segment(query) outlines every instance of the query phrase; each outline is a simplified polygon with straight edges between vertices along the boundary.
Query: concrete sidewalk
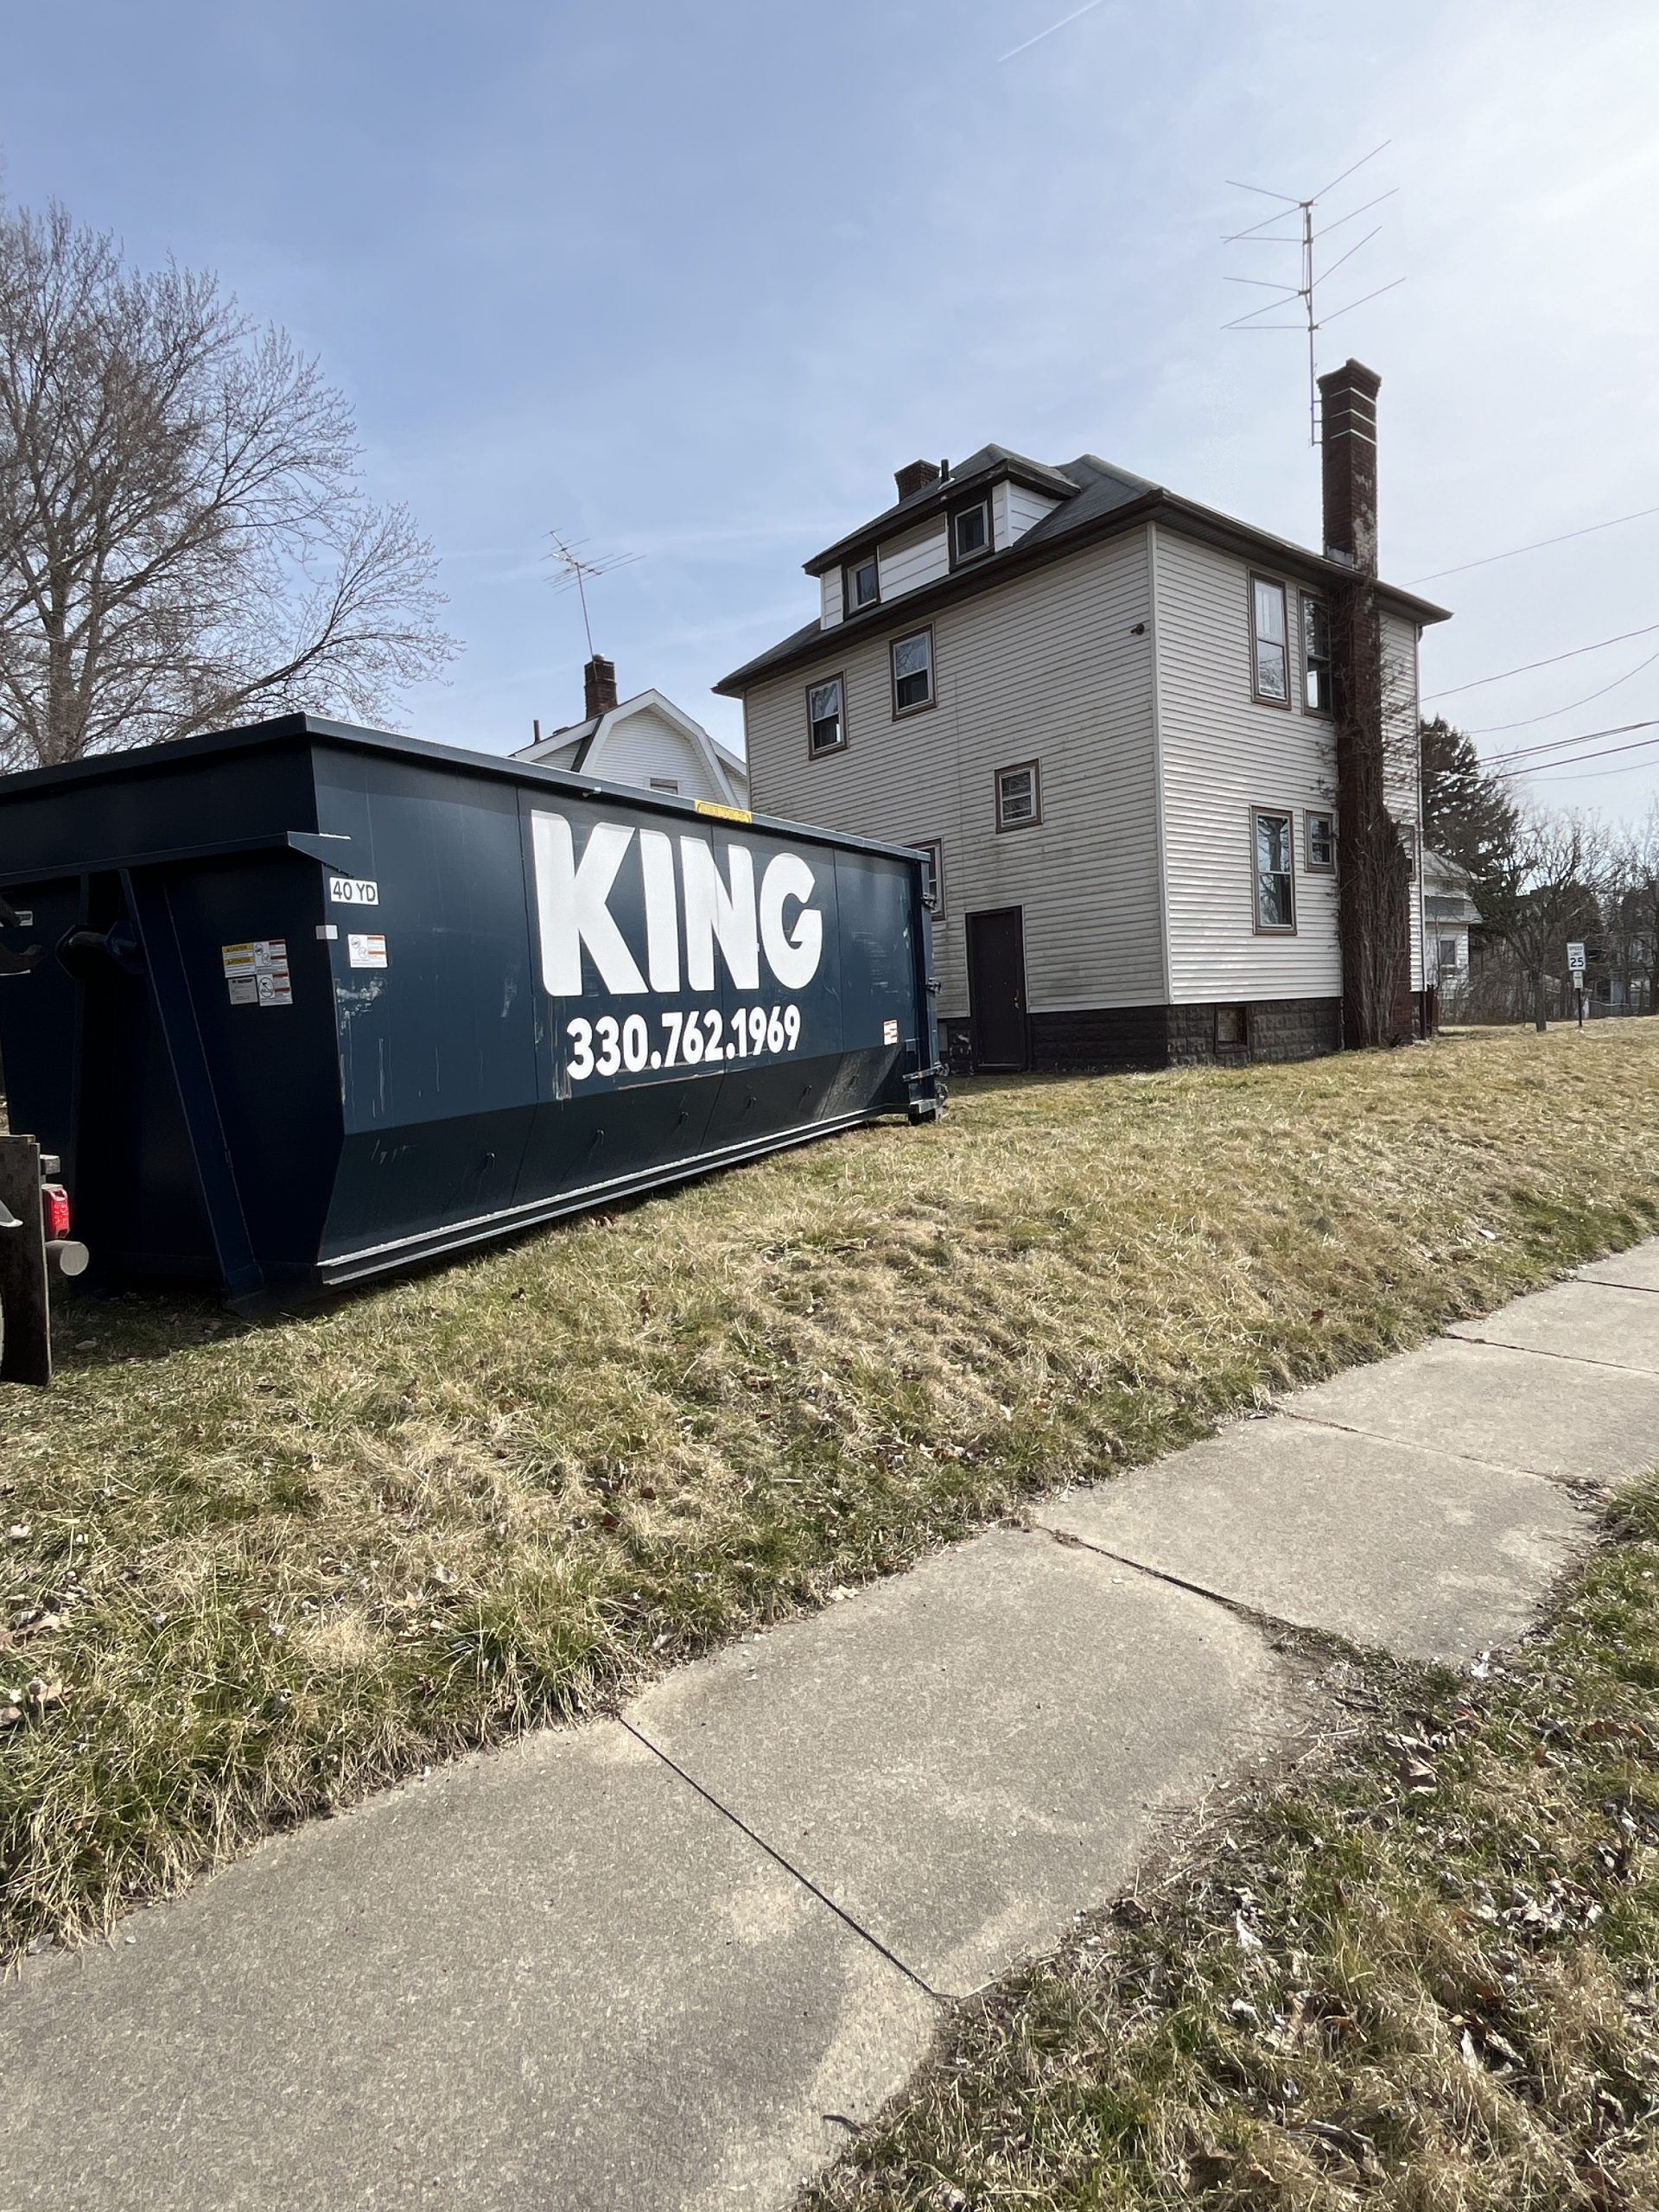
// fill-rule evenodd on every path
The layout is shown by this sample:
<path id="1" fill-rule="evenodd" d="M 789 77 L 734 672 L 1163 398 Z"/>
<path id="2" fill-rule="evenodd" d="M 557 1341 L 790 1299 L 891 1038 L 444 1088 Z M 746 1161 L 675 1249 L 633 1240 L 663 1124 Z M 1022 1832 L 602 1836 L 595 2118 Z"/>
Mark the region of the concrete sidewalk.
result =
<path id="1" fill-rule="evenodd" d="M 471 1761 L 265 1847 L 176 1902 L 131 1916 L 110 1948 L 37 1959 L 0 1996 L 0 2209 L 452 2208 L 774 2208 L 900 2084 L 925 2049 L 944 1999 L 971 1990 L 1057 1937 L 1072 1914 L 1117 1894 L 1166 1824 L 1293 1743 L 1317 1698 L 1316 1669 L 1287 1625 L 1452 1662 L 1515 1638 L 1585 1535 L 1589 1498 L 1659 1460 L 1659 1241 L 1397 1358 L 1350 1373 L 1155 1466 L 1046 1503 L 1029 1531 L 995 1530 L 828 1610 L 674 1673 L 614 1719 Z"/>

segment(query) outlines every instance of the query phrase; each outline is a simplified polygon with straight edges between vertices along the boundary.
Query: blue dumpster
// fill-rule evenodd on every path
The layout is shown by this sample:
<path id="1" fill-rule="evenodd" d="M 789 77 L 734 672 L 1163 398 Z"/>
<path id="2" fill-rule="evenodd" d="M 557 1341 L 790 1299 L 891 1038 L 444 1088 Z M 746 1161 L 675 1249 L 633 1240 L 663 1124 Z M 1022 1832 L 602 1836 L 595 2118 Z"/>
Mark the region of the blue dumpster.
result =
<path id="1" fill-rule="evenodd" d="M 930 1117 L 940 1100 L 921 864 L 912 852 L 297 714 L 239 729 L 0 779 L 0 1050 L 11 1122 L 58 1156 L 99 1282 L 208 1279 L 240 1310 L 365 1278 L 892 1113 Z"/>

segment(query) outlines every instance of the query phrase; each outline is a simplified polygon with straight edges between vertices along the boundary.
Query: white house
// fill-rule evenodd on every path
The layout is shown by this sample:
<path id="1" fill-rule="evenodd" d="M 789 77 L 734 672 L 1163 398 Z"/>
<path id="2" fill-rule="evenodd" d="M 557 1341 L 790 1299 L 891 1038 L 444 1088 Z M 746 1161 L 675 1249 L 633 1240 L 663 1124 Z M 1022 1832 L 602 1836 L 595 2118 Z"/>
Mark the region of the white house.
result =
<path id="1" fill-rule="evenodd" d="M 614 664 L 597 655 L 584 668 L 585 719 L 581 722 L 540 736 L 513 757 L 592 776 L 597 779 L 645 787 L 737 808 L 749 806 L 747 764 L 659 691 L 652 689 L 625 701 L 618 701 Z"/>
<path id="2" fill-rule="evenodd" d="M 1338 932 L 1337 750 L 1332 712 L 1333 597 L 1375 572 L 1375 375 L 1352 362 L 1325 379 L 1325 550 L 1311 551 L 1205 507 L 1088 454 L 1058 468 L 989 445 L 955 468 L 918 461 L 897 474 L 898 501 L 804 563 L 820 589 L 815 618 L 715 687 L 743 701 L 753 803 L 760 810 L 919 846 L 932 869 L 940 1015 L 956 1059 L 988 1068 L 1290 1057 L 1333 1048 L 1339 1042 L 1344 983 Z M 1388 735 L 1388 806 L 1414 853 L 1418 815 L 1417 643 L 1443 608 L 1378 582 L 1371 678 Z M 1421 902 L 1413 886 L 1410 984 L 1420 1014 L 1424 978 Z"/>
<path id="3" fill-rule="evenodd" d="M 1469 973 L 1471 926 L 1478 926 L 1483 918 L 1472 894 L 1471 880 L 1465 869 L 1427 847 L 1423 851 L 1422 897 L 1428 981 L 1439 991 L 1441 1014 L 1454 1012 L 1466 988 Z"/>

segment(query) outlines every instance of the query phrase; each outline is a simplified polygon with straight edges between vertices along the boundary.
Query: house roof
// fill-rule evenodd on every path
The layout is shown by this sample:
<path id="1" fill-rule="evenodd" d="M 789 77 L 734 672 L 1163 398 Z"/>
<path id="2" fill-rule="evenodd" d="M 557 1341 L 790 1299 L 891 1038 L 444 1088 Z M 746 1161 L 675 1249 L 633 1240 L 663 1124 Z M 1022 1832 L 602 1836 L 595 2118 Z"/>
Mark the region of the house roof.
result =
<path id="1" fill-rule="evenodd" d="M 1472 880 L 1467 870 L 1442 855 L 1425 846 L 1422 855 L 1422 876 L 1425 917 L 1437 922 L 1478 924 L 1484 919 L 1474 899 Z"/>
<path id="2" fill-rule="evenodd" d="M 643 709 L 654 709 L 687 739 L 694 750 L 702 754 L 713 772 L 713 781 L 734 799 L 741 796 L 733 781 L 734 777 L 747 778 L 747 762 L 659 691 L 652 688 L 621 702 L 602 715 L 554 731 L 512 756 L 518 759 L 541 762 L 555 753 L 570 753 L 568 772 L 600 773 L 607 742 L 619 725 Z"/>
<path id="3" fill-rule="evenodd" d="M 942 604 L 993 588 L 1010 577 L 1148 520 L 1163 520 L 1184 533 L 1287 570 L 1303 581 L 1327 584 L 1352 575 L 1347 565 L 1194 502 L 1090 454 L 1056 469 L 988 445 L 938 483 L 911 495 L 806 562 L 806 571 L 817 575 L 852 551 L 892 537 L 953 504 L 966 493 L 1005 476 L 1050 493 L 1061 502 L 1011 545 L 934 584 L 849 615 L 828 629 L 816 618 L 715 683 L 715 692 L 738 697 L 755 683 L 839 652 L 844 640 L 876 634 L 899 620 L 918 619 Z M 1423 625 L 1449 619 L 1449 611 L 1387 583 L 1378 583 L 1382 604 Z"/>

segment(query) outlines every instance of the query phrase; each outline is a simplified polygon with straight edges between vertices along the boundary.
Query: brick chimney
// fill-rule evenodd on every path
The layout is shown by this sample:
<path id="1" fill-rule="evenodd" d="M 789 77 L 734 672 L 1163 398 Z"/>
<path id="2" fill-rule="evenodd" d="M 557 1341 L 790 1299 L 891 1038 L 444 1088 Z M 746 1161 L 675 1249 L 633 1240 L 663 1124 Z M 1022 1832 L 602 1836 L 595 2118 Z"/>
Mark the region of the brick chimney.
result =
<path id="1" fill-rule="evenodd" d="M 938 482 L 941 473 L 937 463 L 918 459 L 895 472 L 895 480 L 899 500 L 904 500 Z"/>
<path id="2" fill-rule="evenodd" d="M 1341 368 L 1321 376 L 1323 533 L 1325 554 L 1373 577 L 1377 571 L 1376 398 L 1381 379 L 1374 371 L 1351 358 Z"/>
<path id="3" fill-rule="evenodd" d="M 614 663 L 596 654 L 584 666 L 585 715 L 587 719 L 595 719 L 614 709 L 619 704 Z"/>
<path id="4" fill-rule="evenodd" d="M 1352 573 L 1328 588 L 1338 821 L 1338 933 L 1343 978 L 1343 1039 L 1350 1047 L 1404 1044 L 1412 1036 L 1408 861 L 1389 805 L 1389 744 L 1380 610 L 1376 601 L 1377 553 L 1376 399 L 1381 379 L 1370 368 L 1351 359 L 1319 380 L 1321 398 L 1323 535 L 1325 555 Z"/>

